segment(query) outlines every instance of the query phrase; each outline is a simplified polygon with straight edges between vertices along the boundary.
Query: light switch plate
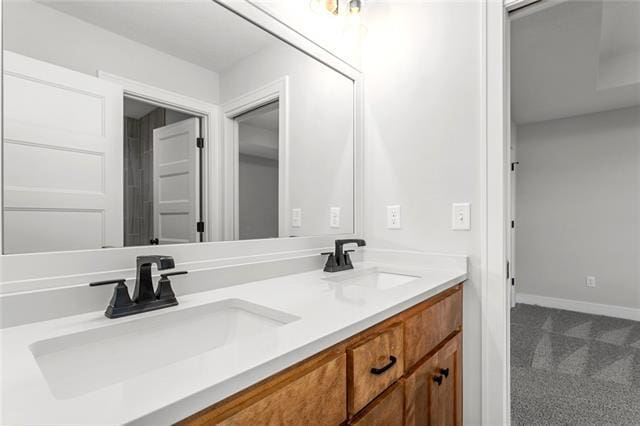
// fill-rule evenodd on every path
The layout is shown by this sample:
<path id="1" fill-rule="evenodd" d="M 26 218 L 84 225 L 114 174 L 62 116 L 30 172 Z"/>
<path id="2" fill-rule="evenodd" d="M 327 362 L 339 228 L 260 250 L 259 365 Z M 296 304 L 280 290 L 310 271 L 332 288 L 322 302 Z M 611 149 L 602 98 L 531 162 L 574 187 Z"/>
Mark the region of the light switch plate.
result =
<path id="1" fill-rule="evenodd" d="M 295 228 L 300 228 L 302 225 L 302 210 L 299 208 L 294 208 L 292 209 L 291 220 L 291 226 Z"/>
<path id="2" fill-rule="evenodd" d="M 340 226 L 340 212 L 341 208 L 339 207 L 331 207 L 330 210 L 330 227 L 333 228 L 339 228 Z"/>
<path id="3" fill-rule="evenodd" d="M 470 203 L 452 203 L 452 230 L 470 230 Z"/>
<path id="4" fill-rule="evenodd" d="M 387 229 L 401 229 L 401 217 L 400 213 L 401 211 L 399 205 L 391 205 L 387 207 Z"/>

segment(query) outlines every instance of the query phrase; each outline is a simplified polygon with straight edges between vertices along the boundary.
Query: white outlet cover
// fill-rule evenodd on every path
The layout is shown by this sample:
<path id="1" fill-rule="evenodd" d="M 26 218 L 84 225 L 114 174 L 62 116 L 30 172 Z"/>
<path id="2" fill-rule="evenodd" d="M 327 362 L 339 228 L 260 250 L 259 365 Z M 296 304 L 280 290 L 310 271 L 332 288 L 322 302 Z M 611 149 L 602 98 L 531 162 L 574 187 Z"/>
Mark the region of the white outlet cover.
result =
<path id="1" fill-rule="evenodd" d="M 331 207 L 330 210 L 330 227 L 333 228 L 339 228 L 340 226 L 340 214 L 341 208 L 339 207 Z"/>
<path id="2" fill-rule="evenodd" d="M 401 229 L 401 210 L 399 205 L 391 205 L 387 207 L 387 229 Z"/>
<path id="3" fill-rule="evenodd" d="M 596 287 L 596 277 L 594 276 L 587 276 L 585 282 L 587 287 Z"/>
<path id="4" fill-rule="evenodd" d="M 470 230 L 470 203 L 452 203 L 452 230 Z"/>
<path id="5" fill-rule="evenodd" d="M 295 228 L 300 228 L 302 225 L 302 210 L 299 208 L 293 208 L 291 214 L 291 226 Z"/>

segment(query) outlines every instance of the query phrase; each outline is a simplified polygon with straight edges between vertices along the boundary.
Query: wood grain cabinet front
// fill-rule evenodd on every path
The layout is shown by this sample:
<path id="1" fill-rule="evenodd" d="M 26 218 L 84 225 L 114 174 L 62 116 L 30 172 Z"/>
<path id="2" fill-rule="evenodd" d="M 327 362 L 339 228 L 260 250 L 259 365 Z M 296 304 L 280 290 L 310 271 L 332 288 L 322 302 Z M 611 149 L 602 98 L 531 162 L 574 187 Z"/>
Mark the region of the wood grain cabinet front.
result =
<path id="1" fill-rule="evenodd" d="M 350 421 L 349 424 L 355 426 L 402 426 L 404 423 L 404 385 L 403 380 L 400 380 L 372 402 L 369 406 Z"/>
<path id="2" fill-rule="evenodd" d="M 278 425 L 298 425 L 331 426 L 342 424 L 347 420 L 346 411 L 346 355 L 343 354 L 298 377 L 294 369 L 292 377 L 271 387 L 268 383 L 262 388 L 258 388 L 256 394 L 236 403 L 224 404 L 187 419 L 183 424 L 192 426 L 201 425 L 248 425 L 255 426 Z"/>
<path id="3" fill-rule="evenodd" d="M 462 421 L 462 367 L 461 363 L 462 285 L 461 283 L 325 350 L 182 421 L 182 425 L 305 425 L 321 425 L 398 426 L 402 425 L 459 426 Z"/>
<path id="4" fill-rule="evenodd" d="M 416 369 L 405 379 L 405 425 L 410 426 L 426 425 L 433 426 L 448 426 L 461 425 L 462 403 L 462 380 L 461 335 L 459 332 L 455 337 L 448 341 L 445 345 L 429 358 L 418 365 Z"/>
<path id="5" fill-rule="evenodd" d="M 402 376 L 404 372 L 403 327 L 400 323 L 395 325 L 366 341 L 352 348 L 347 349 L 348 395 L 348 408 L 351 415 L 355 414 Z"/>
<path id="6" fill-rule="evenodd" d="M 442 341 L 462 327 L 462 292 L 459 291 L 422 310 L 406 319 L 405 324 L 405 349 L 406 365 L 407 369 L 411 368 L 416 363 L 435 348 Z"/>

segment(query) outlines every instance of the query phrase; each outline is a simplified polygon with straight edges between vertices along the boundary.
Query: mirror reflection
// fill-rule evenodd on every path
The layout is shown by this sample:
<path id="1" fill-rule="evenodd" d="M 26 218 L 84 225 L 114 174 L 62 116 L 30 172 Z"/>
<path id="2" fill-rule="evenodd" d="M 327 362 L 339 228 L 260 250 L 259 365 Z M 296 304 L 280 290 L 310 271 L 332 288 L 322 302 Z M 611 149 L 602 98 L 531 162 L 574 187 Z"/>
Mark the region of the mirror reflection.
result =
<path id="1" fill-rule="evenodd" d="M 5 254 L 218 241 L 354 233 L 354 81 L 210 0 L 167 2 L 16 0 L 3 2 L 4 116 L 3 164 L 4 182 L 3 228 Z"/>

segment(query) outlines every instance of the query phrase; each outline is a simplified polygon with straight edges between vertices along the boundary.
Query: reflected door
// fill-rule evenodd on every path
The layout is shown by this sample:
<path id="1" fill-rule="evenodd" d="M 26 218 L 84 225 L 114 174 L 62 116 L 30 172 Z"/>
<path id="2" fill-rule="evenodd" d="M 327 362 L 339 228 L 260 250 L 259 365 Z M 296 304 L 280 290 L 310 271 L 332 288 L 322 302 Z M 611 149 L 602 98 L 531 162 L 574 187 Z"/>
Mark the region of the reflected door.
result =
<path id="1" fill-rule="evenodd" d="M 157 244 L 168 244 L 198 242 L 197 222 L 199 217 L 199 159 L 197 141 L 199 134 L 199 118 L 190 118 L 167 126 L 158 128 L 153 131 L 153 175 L 154 195 L 153 199 L 154 217 L 154 239 L 157 238 Z"/>
<path id="2" fill-rule="evenodd" d="M 98 248 L 123 246 L 122 121 L 122 89 L 118 86 L 91 76 L 20 55 L 4 51 L 4 208 L 5 254 Z"/>

